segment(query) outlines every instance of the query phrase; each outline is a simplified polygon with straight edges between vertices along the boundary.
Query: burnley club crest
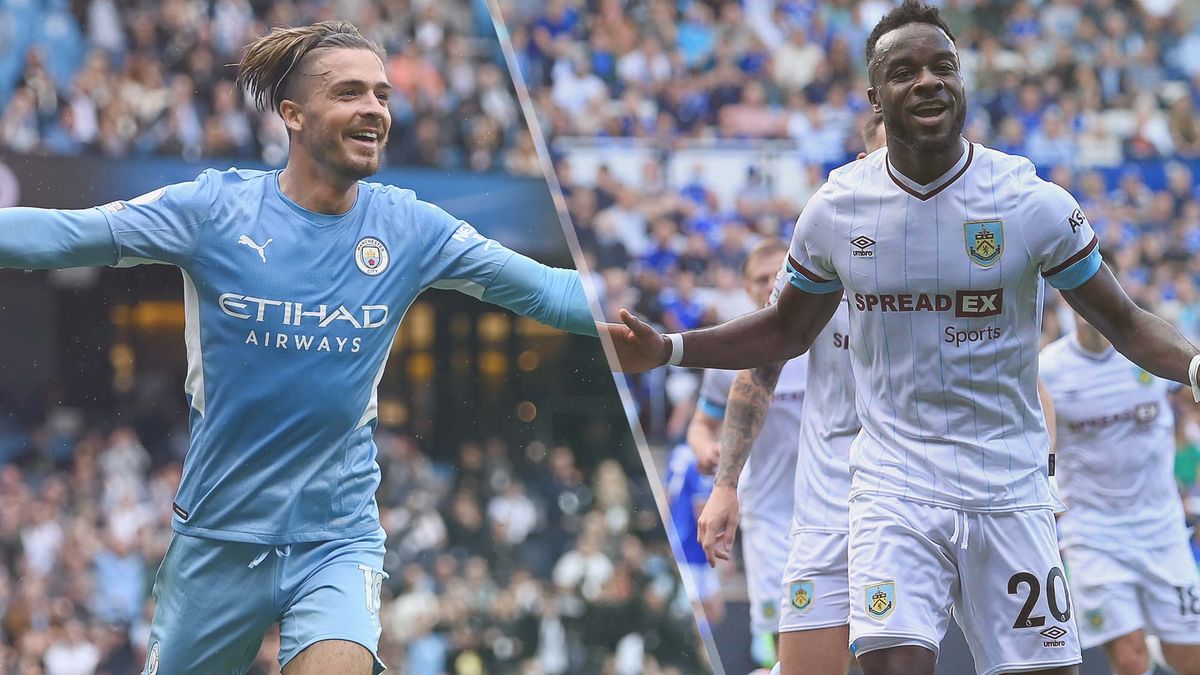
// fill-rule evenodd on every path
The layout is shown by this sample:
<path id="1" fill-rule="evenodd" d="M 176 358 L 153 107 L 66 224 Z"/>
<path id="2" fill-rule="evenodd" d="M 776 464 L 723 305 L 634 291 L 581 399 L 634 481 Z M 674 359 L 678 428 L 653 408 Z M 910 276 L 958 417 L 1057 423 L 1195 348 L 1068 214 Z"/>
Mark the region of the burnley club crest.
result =
<path id="1" fill-rule="evenodd" d="M 999 260 L 1003 251 L 1003 232 L 1002 221 L 996 220 L 988 221 L 974 221 L 964 223 L 964 237 L 968 257 L 979 266 L 989 268 Z"/>

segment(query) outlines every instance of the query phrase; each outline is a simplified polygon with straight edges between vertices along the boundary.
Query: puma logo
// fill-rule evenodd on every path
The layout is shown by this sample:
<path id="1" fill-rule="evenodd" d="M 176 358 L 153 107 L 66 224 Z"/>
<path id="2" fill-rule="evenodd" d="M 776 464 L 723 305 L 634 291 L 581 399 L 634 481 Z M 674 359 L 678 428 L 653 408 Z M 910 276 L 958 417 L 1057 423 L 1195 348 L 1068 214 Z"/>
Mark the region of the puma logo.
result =
<path id="1" fill-rule="evenodd" d="M 246 235 L 242 234 L 239 238 L 237 243 L 245 245 L 252 248 L 257 251 L 264 264 L 266 261 L 264 248 L 274 240 L 270 238 L 260 246 L 252 240 Z"/>

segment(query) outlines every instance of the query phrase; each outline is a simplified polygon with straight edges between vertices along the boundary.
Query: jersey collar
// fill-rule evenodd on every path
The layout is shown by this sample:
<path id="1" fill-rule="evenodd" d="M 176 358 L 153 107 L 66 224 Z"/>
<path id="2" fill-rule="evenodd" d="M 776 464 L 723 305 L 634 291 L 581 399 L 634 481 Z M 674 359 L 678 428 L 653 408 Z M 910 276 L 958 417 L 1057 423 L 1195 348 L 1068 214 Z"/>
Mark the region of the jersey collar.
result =
<path id="1" fill-rule="evenodd" d="M 955 181 L 965 173 L 973 158 L 974 145 L 965 139 L 960 137 L 961 142 L 965 145 L 965 151 L 956 163 L 944 174 L 927 184 L 923 185 L 917 183 L 908 178 L 895 169 L 888 158 L 886 164 L 887 173 L 896 184 L 906 192 L 923 201 L 927 200 L 939 193 Z"/>
<path id="2" fill-rule="evenodd" d="M 326 227 L 340 223 L 344 219 L 354 213 L 362 200 L 364 187 L 360 182 L 354 203 L 349 210 L 340 214 L 328 214 L 312 211 L 300 205 L 288 197 L 283 191 L 279 184 L 279 176 L 282 170 L 275 170 L 270 184 L 276 197 L 289 209 L 309 223 L 318 227 Z"/>

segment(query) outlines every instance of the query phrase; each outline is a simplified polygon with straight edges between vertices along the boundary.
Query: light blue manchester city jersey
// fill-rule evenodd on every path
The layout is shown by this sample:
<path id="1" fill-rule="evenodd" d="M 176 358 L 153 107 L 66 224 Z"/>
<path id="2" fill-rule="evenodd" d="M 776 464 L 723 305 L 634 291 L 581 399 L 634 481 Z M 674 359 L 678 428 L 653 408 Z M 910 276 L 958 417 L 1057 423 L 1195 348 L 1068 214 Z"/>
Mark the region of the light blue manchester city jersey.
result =
<path id="1" fill-rule="evenodd" d="M 191 437 L 173 522 L 178 532 L 237 541 L 279 544 L 363 535 L 379 527 L 374 494 L 380 478 L 372 436 L 376 417 L 376 390 L 402 316 L 419 293 L 430 287 L 455 288 L 559 327 L 594 335 L 595 327 L 576 272 L 545 267 L 509 250 L 405 189 L 360 181 L 354 206 L 344 215 L 319 214 L 300 207 L 280 192 L 277 172 L 207 170 L 192 182 L 169 186 L 138 198 L 83 211 L 8 209 L 0 212 L 0 266 L 55 267 L 88 264 L 170 263 L 183 269 L 188 362 L 185 389 L 191 408 Z"/>

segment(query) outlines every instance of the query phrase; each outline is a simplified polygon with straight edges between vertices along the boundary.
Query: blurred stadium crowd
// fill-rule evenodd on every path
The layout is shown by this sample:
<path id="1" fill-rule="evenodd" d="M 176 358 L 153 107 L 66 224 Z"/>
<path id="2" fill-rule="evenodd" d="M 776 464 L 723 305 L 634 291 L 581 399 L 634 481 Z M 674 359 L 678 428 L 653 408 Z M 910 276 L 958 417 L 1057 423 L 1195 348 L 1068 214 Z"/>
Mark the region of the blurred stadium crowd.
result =
<path id="1" fill-rule="evenodd" d="M 462 444 L 452 464 L 431 459 L 411 436 L 383 431 L 378 440 L 383 478 L 377 497 L 388 536 L 380 655 L 396 673 L 473 675 L 515 673 L 698 673 L 695 625 L 644 476 L 631 478 L 615 459 L 584 466 L 571 448 L 532 442 L 518 451 L 497 437 Z M 150 586 L 170 539 L 171 503 L 183 469 L 169 450 L 149 451 L 128 426 L 107 432 L 86 431 L 69 443 L 39 429 L 30 439 L 25 453 L 0 466 L 0 672 L 24 675 L 128 675 L 142 667 L 151 614 Z M 278 633 L 267 636 L 252 674 L 277 673 Z"/>
<path id="2" fill-rule="evenodd" d="M 544 133 L 548 136 L 565 198 L 608 317 L 627 306 L 670 332 L 700 327 L 753 309 L 737 283 L 745 254 L 760 237 L 789 236 L 796 216 L 830 169 L 853 159 L 864 146 L 859 133 L 870 112 L 863 51 L 869 31 L 894 3 L 883 0 L 650 0 L 640 3 L 551 1 L 544 5 L 510 0 L 504 7 Z M 936 0 L 956 36 L 969 102 L 966 132 L 969 139 L 1033 159 L 1041 175 L 1069 189 L 1079 200 L 1103 242 L 1121 261 L 1125 287 L 1136 300 L 1177 324 L 1191 341 L 1200 341 L 1200 4 L 1190 0 Z M 697 379 L 677 369 L 662 382 L 654 374 L 634 380 L 644 426 L 655 443 L 668 446 L 682 439 Z M 1189 405 L 1180 420 L 1178 475 L 1193 521 L 1200 519 L 1200 484 L 1197 480 L 1200 415 Z M 1051 297 L 1047 307 L 1047 340 L 1059 333 L 1061 301 Z M 724 168 L 739 161 L 738 174 Z"/>
<path id="3" fill-rule="evenodd" d="M 148 157 L 252 159 L 279 166 L 286 160 L 287 133 L 278 115 L 258 112 L 234 87 L 236 65 L 247 42 L 277 25 L 295 25 L 335 18 L 350 20 L 387 51 L 386 71 L 399 95 L 391 97 L 393 125 L 385 163 L 490 170 L 541 176 L 541 170 L 498 47 L 485 2 L 413 0 L 34 0 L 0 3 L 0 150 L 66 156 L 93 153 L 114 157 Z"/>
<path id="4" fill-rule="evenodd" d="M 616 460 L 577 459 L 573 449 L 530 443 L 518 449 L 495 437 L 434 454 L 409 435 L 382 432 L 378 440 L 383 477 L 378 498 L 388 536 L 380 656 L 398 673 L 679 673 L 700 671 L 695 625 L 644 475 L 629 476 Z M 388 51 L 387 76 L 402 95 L 392 97 L 393 124 L 388 163 L 542 175 L 483 2 L 418 0 L 250 1 L 38 0 L 0 5 L 0 150 L 17 153 L 282 163 L 287 137 L 276 115 L 256 112 L 233 88 L 234 64 L 247 40 L 278 24 L 298 24 L 335 17 L 351 20 Z M 0 419 L 0 673 L 76 675 L 136 673 L 145 659 L 154 575 L 170 541 L 170 503 L 178 486 L 187 431 L 176 427 L 144 443 L 130 426 L 102 430 L 61 420 L 53 410 L 32 431 Z M 277 673 L 278 636 L 268 635 L 252 673 Z"/>

